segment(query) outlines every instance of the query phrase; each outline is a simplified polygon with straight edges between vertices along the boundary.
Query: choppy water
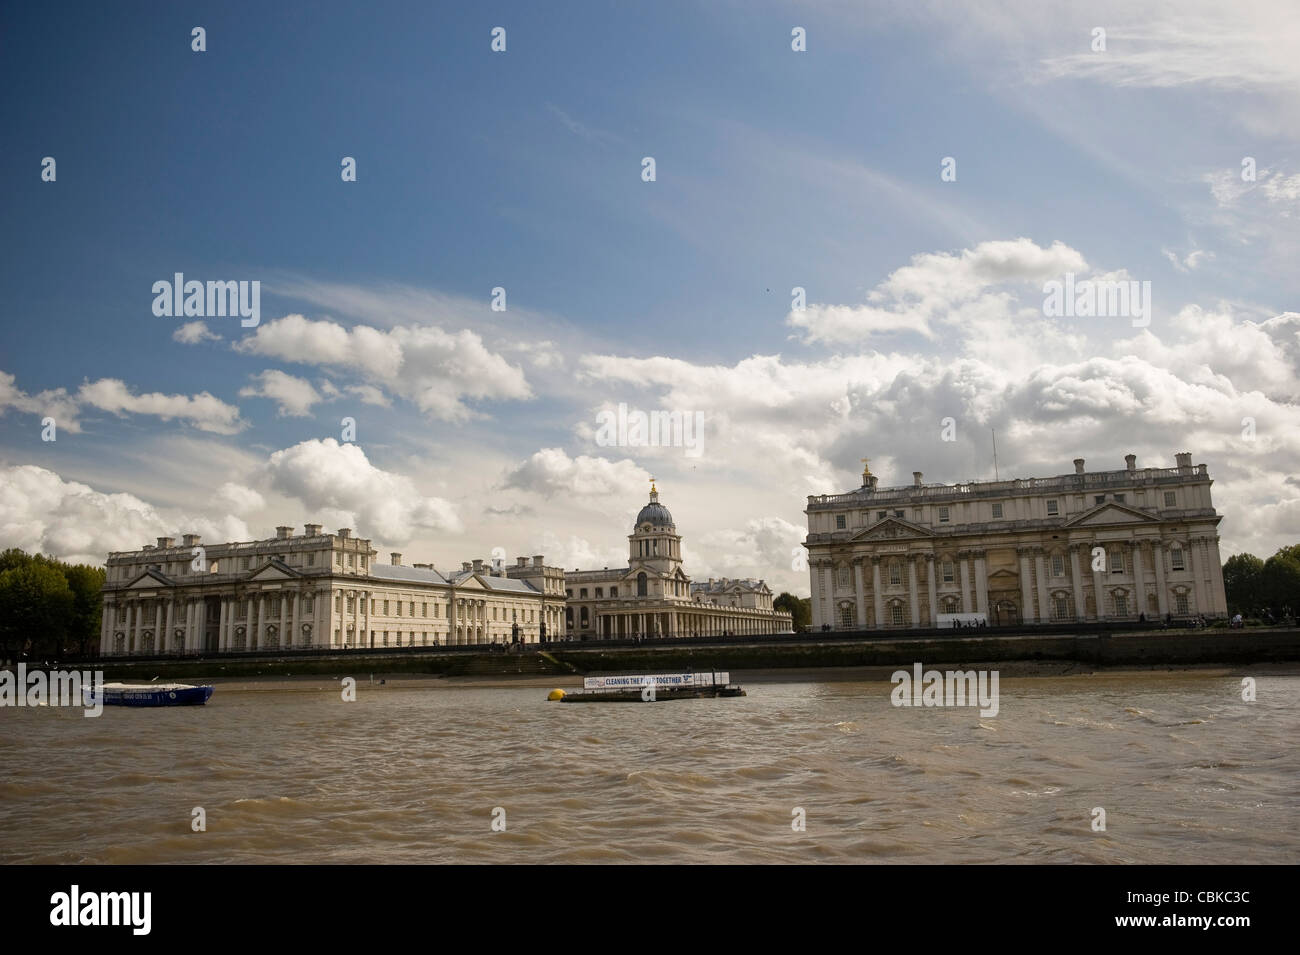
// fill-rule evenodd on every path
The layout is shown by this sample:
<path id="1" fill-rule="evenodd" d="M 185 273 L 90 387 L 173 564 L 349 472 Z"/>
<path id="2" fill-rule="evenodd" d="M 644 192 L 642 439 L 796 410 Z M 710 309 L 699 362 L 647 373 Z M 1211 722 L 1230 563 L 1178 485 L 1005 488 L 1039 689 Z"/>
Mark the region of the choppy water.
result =
<path id="1" fill-rule="evenodd" d="M 133 863 L 174 862 L 1175 862 L 1300 862 L 1300 756 L 1300 675 L 1258 675 L 1258 702 L 1242 703 L 1238 676 L 1156 673 L 1002 680 L 999 716 L 981 719 L 975 709 L 894 708 L 888 682 L 750 683 L 746 699 L 587 705 L 545 703 L 545 688 L 358 688 L 359 701 L 345 704 L 328 677 L 281 689 L 220 686 L 207 707 L 145 710 L 109 708 L 96 720 L 62 709 L 0 709 L 0 862 Z M 191 832 L 191 810 L 206 809 L 207 832 Z M 1107 812 L 1107 832 L 1091 831 L 1092 808 Z M 807 832 L 791 831 L 795 806 L 806 811 Z M 505 809 L 506 831 L 491 831 L 494 807 Z"/>

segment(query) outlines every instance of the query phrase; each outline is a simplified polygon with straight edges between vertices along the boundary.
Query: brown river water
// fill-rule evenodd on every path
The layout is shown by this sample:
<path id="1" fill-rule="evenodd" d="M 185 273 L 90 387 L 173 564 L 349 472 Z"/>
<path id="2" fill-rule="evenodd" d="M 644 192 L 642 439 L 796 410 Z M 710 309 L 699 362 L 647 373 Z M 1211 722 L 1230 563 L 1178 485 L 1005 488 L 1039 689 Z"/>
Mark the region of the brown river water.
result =
<path id="1" fill-rule="evenodd" d="M 265 684 L 221 684 L 204 708 L 110 709 L 90 720 L 77 709 L 0 708 L 0 863 L 420 863 L 431 862 L 856 863 L 1300 863 L 1300 705 L 1300 674 L 1256 668 L 1257 702 L 1241 701 L 1241 674 L 1202 671 L 1003 678 L 998 715 L 982 718 L 976 708 L 894 708 L 887 680 L 744 681 L 750 695 L 739 699 L 576 705 L 545 702 L 547 686 L 478 687 L 358 683 L 356 702 L 346 702 L 329 676 Z M 205 809 L 207 831 L 191 831 L 193 808 Z M 1106 811 L 1106 831 L 1092 831 L 1094 806 Z M 796 808 L 804 810 L 806 832 L 792 829 Z"/>

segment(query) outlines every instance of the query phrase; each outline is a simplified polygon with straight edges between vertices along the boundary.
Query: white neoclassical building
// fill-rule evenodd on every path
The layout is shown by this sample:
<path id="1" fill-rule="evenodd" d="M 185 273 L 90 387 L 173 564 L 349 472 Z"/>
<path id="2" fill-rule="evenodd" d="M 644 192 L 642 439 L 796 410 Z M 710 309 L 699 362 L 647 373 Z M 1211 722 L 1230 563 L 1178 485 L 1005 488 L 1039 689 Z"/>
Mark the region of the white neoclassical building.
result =
<path id="1" fill-rule="evenodd" d="M 842 494 L 807 497 L 808 551 L 814 629 L 864 629 L 936 626 L 941 614 L 983 614 L 990 624 L 1124 620 L 1227 614 L 1217 532 L 1220 517 L 1213 507 L 1206 464 L 1192 465 L 1190 453 L 1178 453 L 1173 468 L 1137 468 L 1135 455 L 1126 455 L 1124 469 L 1086 472 L 1083 459 L 1074 460 L 1075 472 L 1051 477 L 957 484 L 925 484 L 917 471 L 910 486 L 882 487 L 866 468 L 861 488 Z"/>
<path id="2" fill-rule="evenodd" d="M 185 535 L 179 547 L 173 538 L 161 538 L 137 551 L 110 553 L 103 595 L 101 654 L 213 653 L 258 650 L 330 649 L 545 642 L 563 633 L 565 593 L 563 569 L 546 566 L 542 556 L 520 557 L 513 567 L 487 567 L 481 559 L 466 563 L 457 571 L 440 571 L 431 564 L 404 565 L 398 552 L 382 565 L 369 540 L 353 537 L 349 528 L 322 534 L 320 525 L 308 524 L 300 537 L 288 526 L 278 527 L 275 539 L 204 545 L 197 534 Z"/>
<path id="3" fill-rule="evenodd" d="M 791 630 L 791 615 L 773 608 L 773 595 L 764 580 L 723 578 L 694 583 L 682 568 L 681 542 L 670 512 L 661 502 L 653 481 L 649 501 L 637 515 L 629 540 L 629 561 L 626 567 L 571 571 L 564 574 L 567 599 L 566 626 L 570 635 L 582 640 L 645 637 L 675 637 L 782 633 Z"/>

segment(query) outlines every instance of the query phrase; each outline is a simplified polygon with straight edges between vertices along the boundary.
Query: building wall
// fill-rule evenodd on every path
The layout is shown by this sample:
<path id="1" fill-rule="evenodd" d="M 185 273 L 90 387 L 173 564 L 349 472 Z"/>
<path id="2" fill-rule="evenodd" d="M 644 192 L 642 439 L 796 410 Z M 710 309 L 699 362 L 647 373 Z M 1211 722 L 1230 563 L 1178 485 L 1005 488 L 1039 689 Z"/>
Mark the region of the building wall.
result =
<path id="1" fill-rule="evenodd" d="M 880 488 L 868 472 L 859 491 L 808 498 L 808 552 L 814 628 L 861 629 L 935 625 L 939 613 L 985 613 L 990 623 L 1069 621 L 1227 614 L 1216 528 L 1221 518 L 1213 509 L 1206 465 L 1191 466 L 1190 454 L 1179 454 L 1176 468 L 1138 470 L 1130 455 L 1123 470 L 1087 473 L 1078 459 L 1075 473 L 1049 478 L 947 485 L 923 485 L 918 472 L 912 486 Z"/>

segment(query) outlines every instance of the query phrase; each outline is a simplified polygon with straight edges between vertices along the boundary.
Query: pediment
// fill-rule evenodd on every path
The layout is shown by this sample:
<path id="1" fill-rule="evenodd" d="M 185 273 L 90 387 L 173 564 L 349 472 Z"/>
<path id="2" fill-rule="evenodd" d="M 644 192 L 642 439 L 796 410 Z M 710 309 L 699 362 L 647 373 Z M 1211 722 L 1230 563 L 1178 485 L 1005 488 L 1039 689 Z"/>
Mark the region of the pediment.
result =
<path id="1" fill-rule="evenodd" d="M 489 589 L 476 573 L 471 575 L 454 584 L 457 588 L 469 590 L 487 590 Z"/>
<path id="2" fill-rule="evenodd" d="M 862 530 L 852 537 L 854 541 L 927 539 L 933 536 L 927 529 L 903 519 L 895 517 L 888 517 L 878 521 Z"/>
<path id="3" fill-rule="evenodd" d="M 1064 526 L 1087 526 L 1158 523 L 1157 519 L 1135 508 L 1114 502 L 1107 502 L 1096 506 L 1066 522 Z"/>
<path id="4" fill-rule="evenodd" d="M 300 573 L 278 559 L 273 559 L 249 575 L 246 579 L 251 582 L 255 581 L 260 582 L 290 579 L 302 576 Z"/>
<path id="5" fill-rule="evenodd" d="M 177 582 L 158 571 L 151 568 L 141 573 L 125 587 L 129 590 L 156 589 L 160 586 L 173 587 Z"/>

